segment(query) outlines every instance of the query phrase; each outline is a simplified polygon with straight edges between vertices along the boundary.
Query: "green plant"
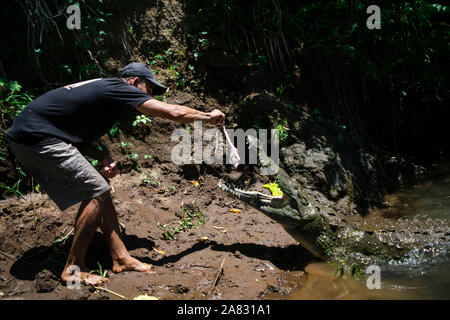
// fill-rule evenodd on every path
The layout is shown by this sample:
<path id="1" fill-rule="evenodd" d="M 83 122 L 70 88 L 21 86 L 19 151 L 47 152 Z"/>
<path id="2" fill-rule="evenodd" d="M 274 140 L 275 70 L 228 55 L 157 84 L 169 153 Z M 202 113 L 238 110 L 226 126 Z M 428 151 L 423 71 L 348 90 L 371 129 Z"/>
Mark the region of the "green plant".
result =
<path id="1" fill-rule="evenodd" d="M 113 137 L 118 133 L 119 129 L 120 122 L 116 122 L 109 131 L 110 138 L 111 137 Z"/>
<path id="2" fill-rule="evenodd" d="M 186 123 L 185 128 L 189 133 L 191 135 L 193 135 L 193 131 L 194 132 L 192 128 L 188 123 L 187 125 Z"/>
<path id="3" fill-rule="evenodd" d="M 135 153 L 131 153 L 133 154 L 129 154 L 128 157 L 132 160 L 136 160 L 139 156 L 139 154 Z"/>
<path id="4" fill-rule="evenodd" d="M 178 220 L 164 225 L 159 222 L 155 225 L 163 231 L 162 235 L 165 240 L 169 240 L 171 239 L 176 240 L 176 234 L 193 228 L 197 228 L 205 223 L 204 217 L 199 208 L 195 206 L 195 199 L 191 204 L 187 205 L 181 204 L 181 210 L 175 215 L 180 219 Z"/>
<path id="5" fill-rule="evenodd" d="M 103 280 L 107 277 L 107 270 L 104 270 L 100 263 L 97 261 L 98 268 L 97 270 L 93 270 L 88 273 L 92 273 L 90 274 L 95 273 L 96 273 L 100 275 L 101 276 Z"/>
<path id="6" fill-rule="evenodd" d="M 5 190 L 2 195 L 3 196 L 8 193 L 11 193 L 19 197 L 23 197 L 24 196 L 22 192 L 20 190 L 20 185 L 23 180 L 27 178 L 27 175 L 20 166 L 16 160 L 16 164 L 15 169 L 17 177 L 15 182 L 12 187 L 10 187 L 6 185 L 0 185 L 0 188 Z"/>
<path id="7" fill-rule="evenodd" d="M 120 145 L 122 149 L 122 150 L 126 150 L 130 148 L 128 147 L 132 147 L 133 145 L 132 143 L 126 142 L 121 141 L 120 144 Z"/>
<path id="8" fill-rule="evenodd" d="M 154 98 L 160 101 L 167 102 L 166 97 L 162 96 L 157 96 Z"/>
<path id="9" fill-rule="evenodd" d="M 11 193 L 19 197 L 23 197 L 24 196 L 19 190 L 20 180 L 18 181 L 16 181 L 12 187 L 10 187 L 6 185 L 0 185 L 0 189 L 4 189 L 6 190 L 2 193 L 2 197 L 3 196 L 8 193 Z"/>
<path id="10" fill-rule="evenodd" d="M 295 89 L 295 87 L 291 84 L 286 85 L 282 84 L 281 84 L 277 87 L 277 91 L 280 97 L 280 98 L 284 98 L 286 94 L 287 91 L 285 91 L 289 88 Z"/>
<path id="11" fill-rule="evenodd" d="M 167 68 L 169 72 L 170 76 L 170 80 L 175 81 L 177 87 L 182 87 L 186 85 L 186 81 L 183 75 L 178 71 L 179 67 L 175 63 L 179 55 L 173 52 L 171 48 L 169 48 L 162 54 L 156 54 L 155 56 L 153 52 L 149 52 L 150 60 L 147 64 L 154 66 L 159 66 L 163 68 Z M 157 69 L 153 72 L 157 73 Z"/>
<path id="12" fill-rule="evenodd" d="M 289 129 L 287 119 L 284 119 L 280 122 L 282 122 L 282 124 L 278 124 L 277 127 L 279 135 L 279 139 L 282 143 L 284 141 L 288 138 L 289 134 L 288 133 Z"/>
<path id="13" fill-rule="evenodd" d="M 99 161 L 95 159 L 93 160 L 91 160 L 91 162 L 92 166 L 97 167 Z"/>
<path id="14" fill-rule="evenodd" d="M 70 237 L 72 233 L 73 232 L 69 232 L 69 233 L 61 237 L 55 239 L 53 243 L 53 245 L 62 246 L 64 246 L 65 245 L 67 241 Z"/>
<path id="15" fill-rule="evenodd" d="M 134 120 L 132 124 L 134 126 L 145 125 L 148 123 L 146 122 L 151 123 L 153 121 L 145 115 L 137 115 L 135 120 Z"/>
<path id="16" fill-rule="evenodd" d="M 6 89 L 4 93 L 0 96 L 0 108 L 3 125 L 5 126 L 11 122 L 27 105 L 33 101 L 34 96 L 27 92 L 22 92 L 22 86 L 16 81 L 9 81 L 5 79 L 0 79 L 0 87 Z M 6 120 L 9 123 L 5 123 Z"/>
<path id="17" fill-rule="evenodd" d="M 260 72 L 264 70 L 267 65 L 268 60 L 266 56 L 264 55 L 260 55 L 247 51 L 246 51 L 244 55 L 241 59 L 240 65 L 243 66 L 256 67 L 256 70 Z"/>
<path id="18" fill-rule="evenodd" d="M 156 188 L 160 187 L 161 183 L 160 181 L 153 181 L 153 180 L 149 178 L 146 175 L 142 177 L 141 176 L 142 184 L 147 185 L 149 185 L 155 188 Z"/>

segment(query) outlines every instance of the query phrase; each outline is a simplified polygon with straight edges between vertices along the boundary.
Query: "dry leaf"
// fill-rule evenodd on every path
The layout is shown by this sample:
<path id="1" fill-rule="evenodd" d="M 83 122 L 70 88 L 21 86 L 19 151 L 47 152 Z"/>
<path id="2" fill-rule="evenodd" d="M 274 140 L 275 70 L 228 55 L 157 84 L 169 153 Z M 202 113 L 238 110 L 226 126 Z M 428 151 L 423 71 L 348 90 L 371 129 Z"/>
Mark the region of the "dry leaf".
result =
<path id="1" fill-rule="evenodd" d="M 239 213 L 240 211 L 240 209 L 237 209 L 233 208 L 229 210 L 229 212 L 234 213 Z"/>
<path id="2" fill-rule="evenodd" d="M 226 233 L 227 231 L 227 230 L 225 227 L 221 227 L 213 226 L 215 229 L 219 230 L 223 233 Z"/>
<path id="3" fill-rule="evenodd" d="M 159 298 L 154 296 L 150 296 L 146 294 L 142 295 L 140 295 L 133 298 L 133 300 L 159 300 Z"/>
<path id="4" fill-rule="evenodd" d="M 199 182 L 194 180 L 195 181 L 191 181 L 192 184 L 196 187 L 200 186 L 199 185 Z"/>
<path id="5" fill-rule="evenodd" d="M 272 194 L 272 196 L 283 196 L 283 194 L 282 190 L 281 190 L 276 182 L 271 182 L 273 183 L 266 184 L 261 187 L 266 188 L 270 190 Z"/>
<path id="6" fill-rule="evenodd" d="M 157 248 L 153 248 L 153 250 L 161 254 L 165 254 L 165 251 L 156 249 Z"/>
<path id="7" fill-rule="evenodd" d="M 208 240 L 208 237 L 204 236 L 205 237 L 201 237 L 199 240 L 199 242 L 203 243 L 204 242 Z"/>

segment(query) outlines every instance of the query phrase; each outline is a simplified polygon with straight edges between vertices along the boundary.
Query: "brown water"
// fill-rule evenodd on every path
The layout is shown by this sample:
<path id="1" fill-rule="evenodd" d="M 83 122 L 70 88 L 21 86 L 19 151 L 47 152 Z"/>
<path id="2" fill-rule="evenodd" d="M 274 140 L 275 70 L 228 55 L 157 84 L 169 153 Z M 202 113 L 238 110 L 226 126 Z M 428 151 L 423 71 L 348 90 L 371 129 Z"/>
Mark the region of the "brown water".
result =
<path id="1" fill-rule="evenodd" d="M 450 299 L 450 250 L 448 246 L 441 249 L 441 254 L 432 261 L 423 262 L 420 258 L 413 256 L 402 264 L 387 264 L 380 267 L 380 289 L 370 289 L 367 284 L 369 275 L 363 276 L 358 280 L 350 275 L 337 276 L 334 267 L 327 263 L 312 263 L 305 268 L 306 274 L 306 279 L 299 289 L 291 294 L 288 299 L 382 299 Z M 424 216 L 432 218 L 450 219 L 450 163 L 437 166 L 433 173 L 426 180 L 406 185 L 393 194 L 386 196 L 387 200 L 395 204 L 395 210 L 371 212 L 372 216 L 381 215 L 394 217 L 399 216 Z"/>

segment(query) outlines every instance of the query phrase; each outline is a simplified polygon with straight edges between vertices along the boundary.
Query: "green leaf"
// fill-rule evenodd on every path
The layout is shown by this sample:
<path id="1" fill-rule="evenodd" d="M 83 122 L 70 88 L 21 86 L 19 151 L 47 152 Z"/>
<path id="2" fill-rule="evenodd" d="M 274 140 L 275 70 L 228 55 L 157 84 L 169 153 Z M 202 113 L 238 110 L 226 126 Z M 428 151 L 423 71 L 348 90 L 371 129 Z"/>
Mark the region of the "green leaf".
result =
<path id="1" fill-rule="evenodd" d="M 281 190 L 276 182 L 271 182 L 273 183 L 263 185 L 262 187 L 270 190 L 272 194 L 272 196 L 278 196 L 283 195 L 283 194 L 282 190 Z"/>
<path id="2" fill-rule="evenodd" d="M 114 135 L 118 132 L 118 128 L 117 126 L 113 126 L 115 127 L 111 128 L 109 132 L 111 136 L 116 136 Z"/>
<path id="3" fill-rule="evenodd" d="M 19 82 L 15 81 L 10 81 L 9 83 L 8 81 L 8 86 L 12 93 L 16 92 L 20 92 L 22 88 L 22 86 L 17 83 Z"/>
<path id="4" fill-rule="evenodd" d="M 72 69 L 67 65 L 62 65 L 62 68 L 66 70 L 69 74 L 72 74 Z"/>

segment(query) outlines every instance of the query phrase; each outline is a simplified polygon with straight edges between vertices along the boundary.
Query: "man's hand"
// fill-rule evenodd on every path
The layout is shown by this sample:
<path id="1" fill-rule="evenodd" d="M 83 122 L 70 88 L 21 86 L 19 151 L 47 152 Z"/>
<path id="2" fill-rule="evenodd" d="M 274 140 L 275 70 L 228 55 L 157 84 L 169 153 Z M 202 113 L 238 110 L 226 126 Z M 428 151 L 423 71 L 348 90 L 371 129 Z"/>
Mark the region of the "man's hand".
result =
<path id="1" fill-rule="evenodd" d="M 209 122 L 214 124 L 223 125 L 225 121 L 225 115 L 220 110 L 216 109 L 211 112 L 210 113 L 211 118 L 209 121 Z"/>
<path id="2" fill-rule="evenodd" d="M 101 174 L 106 178 L 112 178 L 117 175 L 118 171 L 117 166 L 117 162 L 108 157 L 102 161 L 102 165 Z"/>

